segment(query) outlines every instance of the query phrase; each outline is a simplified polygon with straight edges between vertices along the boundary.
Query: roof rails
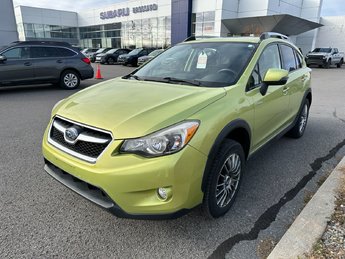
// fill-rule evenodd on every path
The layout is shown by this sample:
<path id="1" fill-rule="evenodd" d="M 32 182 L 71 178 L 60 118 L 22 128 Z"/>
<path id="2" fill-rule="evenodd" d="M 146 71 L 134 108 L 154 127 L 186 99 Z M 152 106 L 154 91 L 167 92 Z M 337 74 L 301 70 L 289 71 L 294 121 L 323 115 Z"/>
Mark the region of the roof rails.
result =
<path id="1" fill-rule="evenodd" d="M 206 39 L 215 38 L 219 38 L 219 36 L 193 36 L 195 35 L 191 36 L 185 39 L 183 42 L 194 41 L 198 39 Z"/>
<path id="2" fill-rule="evenodd" d="M 273 32 L 265 32 L 260 35 L 260 41 L 262 41 L 266 39 L 272 38 L 276 38 L 280 39 L 289 40 L 289 37 L 285 35 L 279 33 Z"/>
<path id="3" fill-rule="evenodd" d="M 68 42 L 51 41 L 15 41 L 10 44 L 13 45 L 11 44 L 20 45 L 47 45 L 64 46 L 71 47 L 71 44 L 67 43 Z"/>
<path id="4" fill-rule="evenodd" d="M 260 36 L 260 41 L 262 41 L 266 39 L 272 38 L 276 38 L 286 40 L 290 40 L 288 36 L 279 33 L 273 32 L 263 32 Z M 187 38 L 182 42 L 194 41 L 198 39 L 204 39 L 215 38 L 219 38 L 219 36 L 191 36 Z"/>

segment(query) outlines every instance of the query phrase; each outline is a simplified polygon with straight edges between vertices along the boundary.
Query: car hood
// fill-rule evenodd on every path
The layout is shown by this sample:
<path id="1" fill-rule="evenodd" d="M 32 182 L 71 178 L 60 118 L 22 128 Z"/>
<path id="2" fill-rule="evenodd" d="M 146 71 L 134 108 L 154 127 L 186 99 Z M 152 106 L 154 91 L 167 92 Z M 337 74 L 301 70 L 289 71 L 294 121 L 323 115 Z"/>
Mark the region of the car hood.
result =
<path id="1" fill-rule="evenodd" d="M 97 54 L 97 57 L 102 57 L 108 55 L 105 53 L 100 53 L 102 54 Z"/>
<path id="2" fill-rule="evenodd" d="M 313 53 L 312 52 L 307 55 L 309 56 L 324 56 L 329 54 L 330 53 L 322 52 Z"/>
<path id="3" fill-rule="evenodd" d="M 137 60 L 145 61 L 151 59 L 151 57 L 149 56 L 143 56 L 141 57 Z"/>
<path id="4" fill-rule="evenodd" d="M 224 88 L 210 88 L 145 81 L 128 80 L 117 78 L 99 84 L 81 91 L 58 104 L 54 109 L 52 113 L 78 122 L 111 131 L 116 139 L 134 138 L 143 136 L 186 119 L 201 109 L 221 98 L 226 94 Z"/>

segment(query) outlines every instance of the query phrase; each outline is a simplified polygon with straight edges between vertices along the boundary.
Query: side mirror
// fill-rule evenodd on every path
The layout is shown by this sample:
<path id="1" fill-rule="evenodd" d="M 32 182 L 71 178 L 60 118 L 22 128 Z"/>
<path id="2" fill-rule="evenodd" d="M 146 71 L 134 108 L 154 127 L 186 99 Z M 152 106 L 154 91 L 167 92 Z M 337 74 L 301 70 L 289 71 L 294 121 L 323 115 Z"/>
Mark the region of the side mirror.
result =
<path id="1" fill-rule="evenodd" d="M 6 56 L 0 55 L 0 62 L 3 62 L 7 60 Z"/>
<path id="2" fill-rule="evenodd" d="M 288 77 L 288 71 L 283 69 L 279 69 L 271 68 L 270 70 L 269 68 L 264 77 L 262 85 L 260 88 L 260 92 L 263 96 L 266 95 L 268 88 L 269 85 L 283 85 L 287 83 Z"/>

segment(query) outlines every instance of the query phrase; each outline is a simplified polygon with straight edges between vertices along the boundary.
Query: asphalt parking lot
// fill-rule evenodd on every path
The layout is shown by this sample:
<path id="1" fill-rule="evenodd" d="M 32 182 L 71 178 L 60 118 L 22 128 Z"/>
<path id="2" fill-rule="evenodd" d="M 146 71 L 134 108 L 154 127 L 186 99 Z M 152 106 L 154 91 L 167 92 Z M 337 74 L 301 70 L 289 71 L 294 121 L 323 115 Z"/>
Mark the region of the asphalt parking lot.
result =
<path id="1" fill-rule="evenodd" d="M 345 66 L 340 69 L 335 68 L 325 69 L 314 68 L 312 73 L 313 99 L 309 122 L 304 137 L 298 140 L 283 138 L 274 143 L 249 161 L 241 190 L 230 212 L 222 218 L 215 220 L 206 220 L 198 208 L 180 219 L 165 221 L 150 221 L 119 219 L 86 200 L 58 183 L 45 173 L 41 147 L 42 136 L 49 119 L 51 109 L 57 101 L 72 94 L 77 91 L 62 90 L 48 85 L 0 88 L 0 258 L 202 258 L 262 258 L 267 252 L 270 244 L 278 241 L 299 213 L 312 193 L 316 191 L 324 176 L 331 171 L 345 154 Z M 106 79 L 129 73 L 133 69 L 121 66 L 101 66 L 102 75 Z M 82 82 L 80 90 L 101 81 L 94 79 Z"/>

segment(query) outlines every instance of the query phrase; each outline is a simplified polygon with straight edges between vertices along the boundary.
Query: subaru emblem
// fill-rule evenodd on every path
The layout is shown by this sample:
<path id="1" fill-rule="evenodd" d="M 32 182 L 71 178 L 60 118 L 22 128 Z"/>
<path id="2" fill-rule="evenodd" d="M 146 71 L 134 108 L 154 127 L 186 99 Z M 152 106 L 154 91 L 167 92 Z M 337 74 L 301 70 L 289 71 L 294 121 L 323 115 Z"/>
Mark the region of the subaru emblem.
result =
<path id="1" fill-rule="evenodd" d="M 73 143 L 76 141 L 79 135 L 79 133 L 78 129 L 74 127 L 69 127 L 71 128 L 67 128 L 65 132 L 65 140 L 70 143 L 72 142 Z"/>

